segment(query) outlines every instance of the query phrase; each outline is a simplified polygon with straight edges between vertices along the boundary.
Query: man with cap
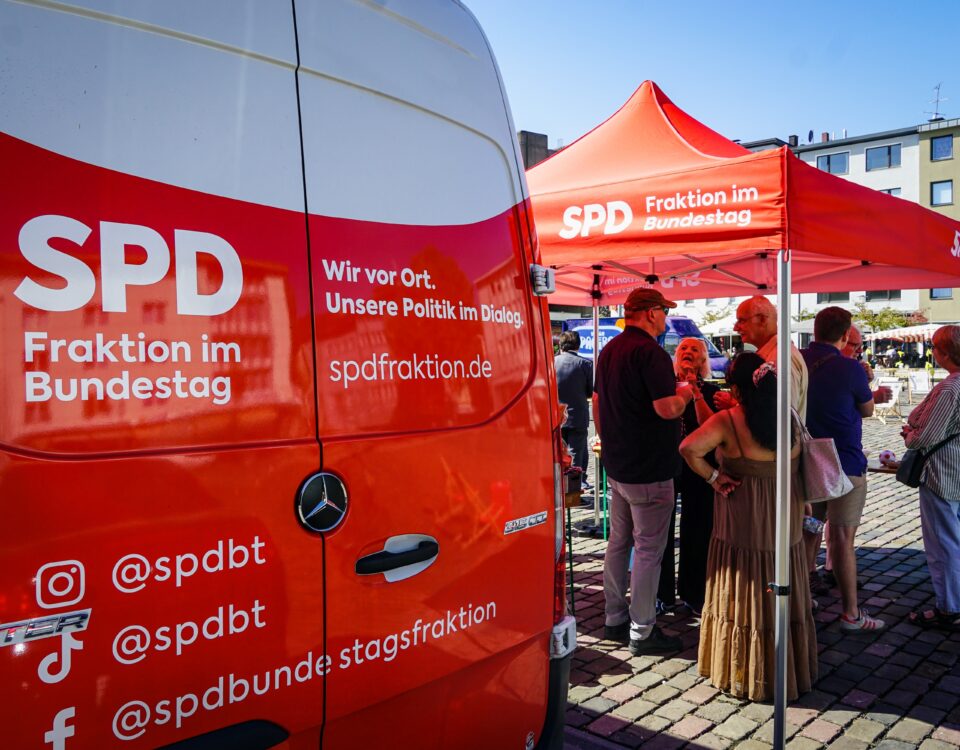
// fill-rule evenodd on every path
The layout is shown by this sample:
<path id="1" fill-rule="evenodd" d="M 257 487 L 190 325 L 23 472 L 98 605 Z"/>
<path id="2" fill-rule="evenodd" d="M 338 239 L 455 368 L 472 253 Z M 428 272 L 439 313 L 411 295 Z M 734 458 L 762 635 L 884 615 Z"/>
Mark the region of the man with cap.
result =
<path id="1" fill-rule="evenodd" d="M 652 288 L 639 288 L 630 293 L 624 305 L 625 329 L 604 346 L 598 357 L 593 401 L 596 428 L 602 442 L 602 458 L 611 489 L 610 510 L 610 532 L 604 563 L 605 639 L 626 642 L 634 655 L 669 653 L 681 650 L 681 639 L 665 635 L 656 625 L 655 600 L 663 552 L 675 500 L 674 477 L 680 473 L 680 418 L 690 400 L 701 397 L 694 384 L 677 384 L 671 358 L 656 342 L 666 328 L 666 315 L 677 305 Z M 635 549 L 632 570 L 628 571 L 631 546 Z M 628 580 L 631 598 L 627 603 Z"/>

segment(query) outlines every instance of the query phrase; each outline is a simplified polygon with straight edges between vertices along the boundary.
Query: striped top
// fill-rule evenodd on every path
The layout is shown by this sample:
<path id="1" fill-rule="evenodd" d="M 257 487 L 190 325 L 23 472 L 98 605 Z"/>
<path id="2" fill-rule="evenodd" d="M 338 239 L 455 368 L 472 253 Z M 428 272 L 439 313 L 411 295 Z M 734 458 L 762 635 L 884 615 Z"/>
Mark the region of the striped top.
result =
<path id="1" fill-rule="evenodd" d="M 960 433 L 960 373 L 954 373 L 934 387 L 927 397 L 911 412 L 907 421 L 915 429 L 905 439 L 906 446 L 913 449 L 931 447 L 949 436 Z M 942 498 L 955 501 L 960 499 L 960 438 L 955 438 L 940 448 L 927 462 L 922 477 L 923 484 Z"/>

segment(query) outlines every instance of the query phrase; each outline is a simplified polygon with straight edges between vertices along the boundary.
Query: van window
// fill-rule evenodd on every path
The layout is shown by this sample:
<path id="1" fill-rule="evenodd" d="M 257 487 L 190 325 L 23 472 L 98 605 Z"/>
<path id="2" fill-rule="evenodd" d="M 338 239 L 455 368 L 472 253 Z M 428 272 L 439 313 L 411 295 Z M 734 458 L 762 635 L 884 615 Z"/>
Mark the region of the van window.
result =
<path id="1" fill-rule="evenodd" d="M 503 127 L 503 104 L 488 58 L 449 54 L 447 47 L 428 42 L 405 26 L 385 26 L 381 41 L 360 36 L 349 46 L 333 36 L 333 30 L 369 21 L 371 10 L 348 3 L 306 4 L 300 24 L 302 64 L 300 87 L 315 316 L 319 434 L 324 437 L 460 427 L 486 421 L 508 406 L 531 380 L 534 334 L 517 206 L 523 204 L 513 153 L 513 135 Z M 363 54 L 378 56 L 377 44 L 401 44 L 408 54 L 426 56 L 422 69 L 443 69 L 484 98 L 482 102 L 441 95 L 449 86 L 412 79 L 405 66 L 372 68 Z M 469 49 L 481 36 L 460 39 Z"/>

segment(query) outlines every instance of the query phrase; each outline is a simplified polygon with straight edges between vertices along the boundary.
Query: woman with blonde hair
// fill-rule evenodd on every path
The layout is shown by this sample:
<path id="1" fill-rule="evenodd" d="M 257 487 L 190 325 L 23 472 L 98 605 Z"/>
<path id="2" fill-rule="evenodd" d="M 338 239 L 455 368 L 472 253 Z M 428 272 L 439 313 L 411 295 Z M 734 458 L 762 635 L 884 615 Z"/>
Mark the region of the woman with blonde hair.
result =
<path id="1" fill-rule="evenodd" d="M 681 502 L 679 560 L 677 583 L 677 595 L 695 615 L 700 615 L 705 598 L 707 555 L 713 524 L 714 490 L 684 462 L 678 484 L 678 490 Z M 688 337 L 681 340 L 673 356 L 677 381 L 696 383 L 700 393 L 686 408 L 681 418 L 681 437 L 691 434 L 710 418 L 720 408 L 714 402 L 714 397 L 720 390 L 716 384 L 704 381 L 710 374 L 710 362 L 706 343 L 703 339 Z M 712 451 L 704 458 L 713 469 L 719 466 Z"/>

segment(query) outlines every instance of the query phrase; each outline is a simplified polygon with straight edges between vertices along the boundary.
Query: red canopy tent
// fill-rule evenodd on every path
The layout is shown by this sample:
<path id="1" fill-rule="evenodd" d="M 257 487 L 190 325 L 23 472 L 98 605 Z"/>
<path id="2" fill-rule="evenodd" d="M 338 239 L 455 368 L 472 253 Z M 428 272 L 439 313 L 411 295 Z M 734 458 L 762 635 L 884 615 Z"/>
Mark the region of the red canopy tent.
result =
<path id="1" fill-rule="evenodd" d="M 593 304 L 595 327 L 597 305 L 622 303 L 630 290 L 642 284 L 659 287 L 667 298 L 680 299 L 778 293 L 778 331 L 790 331 L 789 298 L 791 291 L 835 291 L 960 286 L 960 223 L 918 205 L 852 183 L 804 164 L 787 147 L 755 154 L 721 136 L 677 108 L 652 82 L 646 81 L 617 113 L 586 135 L 527 173 L 542 262 L 556 269 L 557 291 L 549 301 L 558 304 Z M 777 549 L 775 574 L 777 662 L 774 737 L 776 748 L 785 743 L 786 638 L 788 620 L 790 451 L 777 450 Z M 778 447 L 790 445 L 790 378 L 778 378 Z M 779 335 L 776 369 L 789 372 L 789 336 Z"/>
<path id="2" fill-rule="evenodd" d="M 960 223 L 915 204 L 844 180 L 803 163 L 786 147 L 754 154 L 698 122 L 674 105 L 653 82 L 646 81 L 620 110 L 594 130 L 527 172 L 543 263 L 557 268 L 557 293 L 550 298 L 553 304 L 617 304 L 645 278 L 670 298 L 681 299 L 774 293 L 777 287 L 776 255 L 780 249 L 790 249 L 793 292 L 960 286 Z"/>

